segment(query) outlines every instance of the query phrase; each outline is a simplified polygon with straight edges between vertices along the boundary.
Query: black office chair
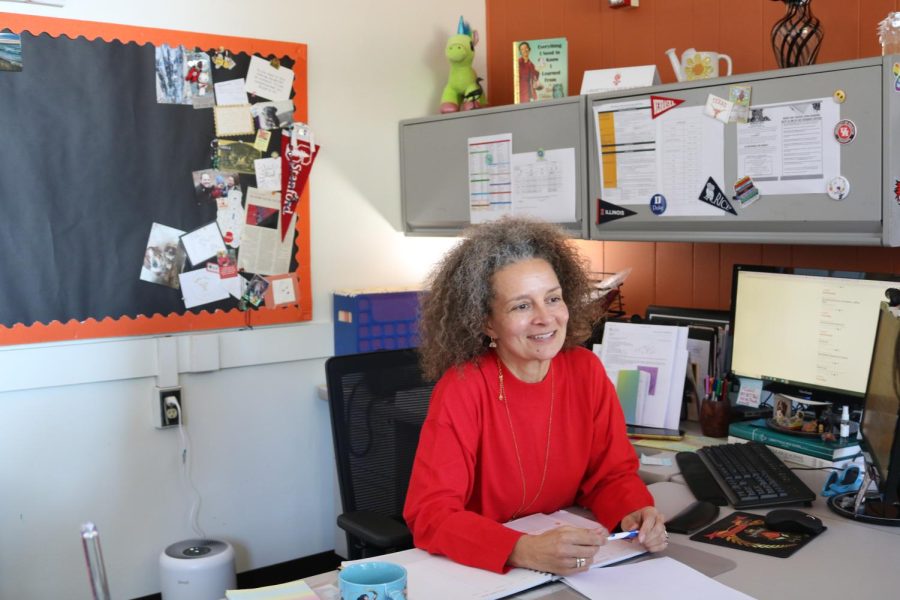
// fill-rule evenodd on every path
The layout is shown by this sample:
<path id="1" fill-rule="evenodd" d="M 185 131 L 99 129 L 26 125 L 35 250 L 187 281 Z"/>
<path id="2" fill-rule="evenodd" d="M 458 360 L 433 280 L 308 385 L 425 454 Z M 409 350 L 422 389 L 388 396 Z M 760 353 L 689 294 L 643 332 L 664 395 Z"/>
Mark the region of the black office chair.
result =
<path id="1" fill-rule="evenodd" d="M 412 535 L 401 516 L 420 432 L 426 415 L 433 384 L 422 380 L 417 354 L 413 348 L 333 357 L 326 361 L 326 375 L 336 462 L 343 509 L 337 520 L 337 525 L 347 532 L 349 559 L 357 559 L 412 547 Z"/>

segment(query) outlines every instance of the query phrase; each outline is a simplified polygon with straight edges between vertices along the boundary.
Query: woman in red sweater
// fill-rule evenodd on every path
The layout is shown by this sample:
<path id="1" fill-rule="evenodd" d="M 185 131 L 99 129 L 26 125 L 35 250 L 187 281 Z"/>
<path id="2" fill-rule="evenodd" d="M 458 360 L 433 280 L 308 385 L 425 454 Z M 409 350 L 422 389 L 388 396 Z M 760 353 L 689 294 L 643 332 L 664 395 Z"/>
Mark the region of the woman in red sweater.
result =
<path id="1" fill-rule="evenodd" d="M 509 218 L 472 228 L 469 236 L 445 256 L 431 276 L 430 292 L 422 306 L 420 350 L 425 377 L 438 380 L 422 430 L 404 510 L 416 546 L 464 564 L 499 572 L 518 566 L 564 575 L 585 570 L 613 527 L 639 530 L 638 539 L 651 551 L 664 550 L 668 540 L 662 515 L 653 507 L 653 499 L 637 474 L 638 461 L 626 435 L 624 419 L 614 388 L 596 356 L 578 345 L 590 334 L 593 318 L 589 284 L 581 257 L 557 227 L 534 221 Z M 535 513 L 549 513 L 574 505 L 588 507 L 599 522 L 597 530 L 563 527 L 537 535 L 525 535 L 502 525 L 508 520 Z"/>

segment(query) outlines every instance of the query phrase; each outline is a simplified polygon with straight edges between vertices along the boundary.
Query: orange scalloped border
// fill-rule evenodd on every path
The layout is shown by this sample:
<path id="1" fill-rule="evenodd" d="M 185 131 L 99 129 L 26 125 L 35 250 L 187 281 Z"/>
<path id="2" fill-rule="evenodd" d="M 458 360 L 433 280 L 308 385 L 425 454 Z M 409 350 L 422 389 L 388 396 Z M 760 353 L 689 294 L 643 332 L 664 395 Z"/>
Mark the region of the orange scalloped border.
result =
<path id="1" fill-rule="evenodd" d="M 0 345 L 9 345 L 50 342 L 67 340 L 146 335 L 268 325 L 312 320 L 310 268 L 310 243 L 309 184 L 297 205 L 297 269 L 296 274 L 300 296 L 297 306 L 243 312 L 238 310 L 208 312 L 145 316 L 76 320 L 25 325 L 21 323 L 8 327 L 0 325 Z M 89 40 L 119 41 L 158 45 L 183 45 L 187 47 L 212 48 L 223 47 L 233 52 L 245 52 L 266 57 L 287 56 L 294 60 L 294 89 L 295 118 L 308 123 L 307 45 L 303 44 L 104 23 L 7 13 L 0 13 L 0 28 L 37 35 L 45 33 L 52 36 L 84 37 Z"/>

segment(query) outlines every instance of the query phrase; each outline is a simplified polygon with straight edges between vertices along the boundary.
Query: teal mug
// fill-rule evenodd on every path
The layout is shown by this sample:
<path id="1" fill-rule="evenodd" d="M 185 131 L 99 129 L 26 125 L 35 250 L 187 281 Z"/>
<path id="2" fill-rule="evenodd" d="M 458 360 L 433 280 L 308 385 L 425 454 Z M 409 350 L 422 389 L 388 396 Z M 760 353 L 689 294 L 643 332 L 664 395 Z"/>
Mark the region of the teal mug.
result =
<path id="1" fill-rule="evenodd" d="M 341 600 L 407 600 L 407 573 L 405 568 L 397 564 L 386 562 L 366 562 L 353 564 L 343 567 L 338 576 L 338 580 Z"/>

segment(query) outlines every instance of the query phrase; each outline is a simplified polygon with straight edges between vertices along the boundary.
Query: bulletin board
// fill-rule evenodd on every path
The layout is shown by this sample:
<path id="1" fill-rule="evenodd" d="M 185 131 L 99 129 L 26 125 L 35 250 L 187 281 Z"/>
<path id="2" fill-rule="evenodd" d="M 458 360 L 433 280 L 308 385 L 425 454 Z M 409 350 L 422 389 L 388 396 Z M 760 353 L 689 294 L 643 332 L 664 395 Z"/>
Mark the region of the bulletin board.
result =
<path id="1" fill-rule="evenodd" d="M 212 109 L 158 103 L 155 76 L 156 47 L 165 46 L 225 54 L 235 61 L 235 69 L 214 69 L 213 82 L 244 76 L 253 55 L 294 71 L 292 88 L 293 120 L 307 123 L 307 47 L 302 44 L 0 13 L 0 30 L 21 35 L 21 72 L 0 71 L 0 127 L 3 151 L 0 161 L 0 256 L 0 345 L 168 333 L 284 323 L 311 320 L 309 192 L 307 183 L 297 204 L 290 272 L 294 282 L 296 303 L 242 310 L 234 297 L 186 309 L 180 290 L 139 279 L 152 224 L 157 223 L 188 232 L 216 220 L 216 202 L 198 202 L 191 173 L 214 166 L 210 142 L 217 138 Z M 240 173 L 242 192 L 255 185 L 255 175 Z M 198 268 L 187 262 L 185 270 Z"/>

